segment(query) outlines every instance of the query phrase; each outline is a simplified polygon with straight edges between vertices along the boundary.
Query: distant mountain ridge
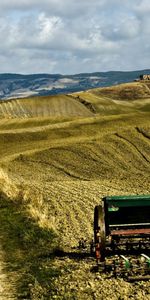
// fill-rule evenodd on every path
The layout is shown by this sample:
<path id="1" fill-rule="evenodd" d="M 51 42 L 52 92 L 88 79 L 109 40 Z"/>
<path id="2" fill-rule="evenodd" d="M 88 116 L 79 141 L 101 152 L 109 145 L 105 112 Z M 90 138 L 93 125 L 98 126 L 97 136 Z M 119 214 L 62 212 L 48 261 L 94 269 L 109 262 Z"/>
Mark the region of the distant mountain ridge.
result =
<path id="1" fill-rule="evenodd" d="M 90 73 L 84 73 L 72 75 L 50 74 L 32 74 L 28 75 L 5 73 L 0 75 L 0 99 L 4 99 L 21 98 L 26 97 L 47 95 L 66 94 L 74 92 L 82 91 L 94 88 L 110 86 L 118 84 L 123 83 L 131 82 L 138 78 L 142 74 L 150 74 L 150 69 L 142 70 L 125 72 L 121 71 L 98 72 Z"/>

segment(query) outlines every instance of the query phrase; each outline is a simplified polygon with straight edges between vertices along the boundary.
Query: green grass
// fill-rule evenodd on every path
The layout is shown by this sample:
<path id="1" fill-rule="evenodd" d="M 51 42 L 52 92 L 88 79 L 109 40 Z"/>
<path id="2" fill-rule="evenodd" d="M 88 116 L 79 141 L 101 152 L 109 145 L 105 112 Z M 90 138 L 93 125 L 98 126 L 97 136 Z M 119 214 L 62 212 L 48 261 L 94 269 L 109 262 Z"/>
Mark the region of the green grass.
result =
<path id="1" fill-rule="evenodd" d="M 60 270 L 53 266 L 54 253 L 58 246 L 58 238 L 54 231 L 49 229 L 42 229 L 29 217 L 25 211 L 25 209 L 19 201 L 13 202 L 5 197 L 1 197 L 0 201 L 0 234 L 2 237 L 2 246 L 5 252 L 5 259 L 7 263 L 7 269 L 8 273 L 11 271 L 19 273 L 19 279 L 17 283 L 17 299 L 41 299 L 46 295 L 50 295 L 53 289 L 53 280 L 60 275 Z"/>

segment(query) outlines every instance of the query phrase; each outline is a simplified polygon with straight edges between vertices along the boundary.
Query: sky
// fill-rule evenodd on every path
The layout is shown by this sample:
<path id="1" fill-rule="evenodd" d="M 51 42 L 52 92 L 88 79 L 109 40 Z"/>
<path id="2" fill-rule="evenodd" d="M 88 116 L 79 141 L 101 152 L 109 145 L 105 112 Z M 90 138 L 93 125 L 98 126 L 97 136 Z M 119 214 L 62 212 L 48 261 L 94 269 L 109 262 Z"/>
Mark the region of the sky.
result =
<path id="1" fill-rule="evenodd" d="M 149 69 L 150 67 L 150 0 L 5 0 L 0 2 L 0 73 L 20 73 L 24 74 L 37 73 L 51 73 L 72 74 L 88 72 L 97 72 L 113 70 L 119 70 L 123 71 Z"/>

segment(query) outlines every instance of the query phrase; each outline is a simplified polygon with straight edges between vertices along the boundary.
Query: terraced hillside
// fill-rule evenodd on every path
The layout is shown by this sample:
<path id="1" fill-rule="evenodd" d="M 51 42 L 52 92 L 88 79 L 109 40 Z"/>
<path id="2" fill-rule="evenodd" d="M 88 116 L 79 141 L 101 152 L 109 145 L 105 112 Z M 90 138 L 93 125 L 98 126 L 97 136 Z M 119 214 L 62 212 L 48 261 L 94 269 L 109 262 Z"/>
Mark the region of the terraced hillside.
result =
<path id="1" fill-rule="evenodd" d="M 105 275 L 93 274 L 90 270 L 94 263 L 90 258 L 79 259 L 77 247 L 79 239 L 83 237 L 90 241 L 93 234 L 93 210 L 95 205 L 100 202 L 101 197 L 108 195 L 150 193 L 150 113 L 149 109 L 150 103 L 149 86 L 142 83 L 133 83 L 110 88 L 92 90 L 67 96 L 52 98 L 13 100 L 5 104 L 7 116 L 2 114 L 0 122 L 0 157 L 1 177 L 0 181 L 3 203 L 10 201 L 15 205 L 16 215 L 23 211 L 29 222 L 33 222 L 43 230 L 53 230 L 57 237 L 56 241 L 58 252 L 51 258 L 47 253 L 49 248 L 41 243 L 34 259 L 31 263 L 27 254 L 26 264 L 32 274 L 32 279 L 28 277 L 28 285 L 23 288 L 30 294 L 30 299 L 70 299 L 135 299 L 149 299 L 149 283 L 130 284 L 121 279 L 107 279 Z M 22 110 L 15 111 L 15 100 L 29 112 L 23 115 Z M 19 258 L 24 257 L 27 250 L 21 247 L 17 251 Z M 20 265 L 17 272 L 22 273 L 22 282 L 27 271 Z M 18 235 L 30 245 L 29 234 L 24 238 L 23 233 Z M 40 268 L 34 272 L 34 262 L 40 261 Z M 51 265 L 53 269 L 52 276 L 46 274 Z M 45 114 L 40 115 L 40 111 L 45 112 Z M 49 287 L 48 281 L 53 285 Z M 57 105 L 62 102 L 62 106 Z M 60 252 L 63 257 L 59 257 Z M 59 275 L 56 274 L 59 269 Z"/>

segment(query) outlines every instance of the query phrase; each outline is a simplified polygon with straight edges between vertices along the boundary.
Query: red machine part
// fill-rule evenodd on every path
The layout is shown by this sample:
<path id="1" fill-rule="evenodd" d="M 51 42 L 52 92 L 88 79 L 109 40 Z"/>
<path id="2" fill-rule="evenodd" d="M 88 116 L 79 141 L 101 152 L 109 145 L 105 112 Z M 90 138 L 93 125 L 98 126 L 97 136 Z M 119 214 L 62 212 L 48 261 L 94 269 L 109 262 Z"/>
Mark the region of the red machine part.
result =
<path id="1" fill-rule="evenodd" d="M 127 235 L 131 236 L 136 235 L 134 236 L 142 234 L 140 235 L 144 236 L 143 235 L 147 236 L 145 235 L 150 235 L 150 229 L 148 228 L 143 228 L 141 229 L 130 229 L 122 230 L 124 229 L 120 230 L 112 230 L 111 233 L 112 236 L 120 236 L 118 235 L 122 236 L 126 235 L 129 236 Z"/>
<path id="2" fill-rule="evenodd" d="M 103 205 L 99 205 L 95 207 L 94 214 L 94 234 L 95 250 L 95 254 L 97 262 L 104 262 L 105 260 L 105 246 L 106 240 L 105 223 L 105 214 L 104 207 Z"/>

